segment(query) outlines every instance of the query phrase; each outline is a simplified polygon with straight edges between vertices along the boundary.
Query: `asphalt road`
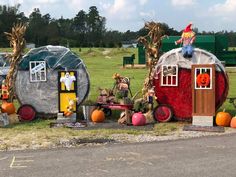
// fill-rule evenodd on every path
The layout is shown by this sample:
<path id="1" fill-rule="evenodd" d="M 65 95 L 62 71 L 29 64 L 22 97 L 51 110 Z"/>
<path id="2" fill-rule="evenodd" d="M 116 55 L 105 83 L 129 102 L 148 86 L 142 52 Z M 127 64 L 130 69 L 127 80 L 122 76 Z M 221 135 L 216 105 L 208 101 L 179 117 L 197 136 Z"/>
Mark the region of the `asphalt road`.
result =
<path id="1" fill-rule="evenodd" d="M 164 142 L 160 142 L 141 144 L 120 144 L 104 145 L 93 147 L 84 147 L 69 149 L 61 149 L 34 151 L 0 152 L 0 177 L 87 177 L 85 176 L 94 177 L 178 177 L 236 177 L 236 133 L 231 135 L 212 137 L 206 137 L 194 139 Z"/>

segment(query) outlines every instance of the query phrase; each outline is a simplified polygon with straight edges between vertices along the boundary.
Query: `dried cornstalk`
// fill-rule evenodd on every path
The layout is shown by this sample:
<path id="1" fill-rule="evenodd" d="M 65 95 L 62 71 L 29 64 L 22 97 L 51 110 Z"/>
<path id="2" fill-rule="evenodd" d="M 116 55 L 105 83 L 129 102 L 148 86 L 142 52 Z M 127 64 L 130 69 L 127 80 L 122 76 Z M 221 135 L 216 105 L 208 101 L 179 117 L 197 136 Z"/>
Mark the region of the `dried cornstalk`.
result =
<path id="1" fill-rule="evenodd" d="M 146 22 L 144 28 L 149 30 L 148 34 L 146 36 L 142 36 L 138 38 L 138 41 L 143 44 L 146 50 L 148 59 L 147 64 L 149 68 L 149 71 L 148 76 L 145 80 L 144 85 L 142 90 L 144 98 L 146 98 L 147 91 L 153 87 L 153 85 L 154 69 L 157 63 L 160 56 L 160 54 L 159 52 L 161 47 L 161 43 L 163 38 L 168 37 L 162 33 L 164 33 L 163 31 L 160 23 L 157 23 L 152 21 L 150 22 Z"/>
<path id="2" fill-rule="evenodd" d="M 6 78 L 6 85 L 8 86 L 9 96 L 9 101 L 12 102 L 15 94 L 15 84 L 18 68 L 20 59 L 22 58 L 26 42 L 24 38 L 24 36 L 26 29 L 26 25 L 19 23 L 20 24 L 16 24 L 12 27 L 12 31 L 10 33 L 6 32 L 5 33 L 5 34 L 10 42 L 10 47 L 14 48 L 13 49 L 13 53 L 9 55 L 10 61 L 10 68 Z"/>

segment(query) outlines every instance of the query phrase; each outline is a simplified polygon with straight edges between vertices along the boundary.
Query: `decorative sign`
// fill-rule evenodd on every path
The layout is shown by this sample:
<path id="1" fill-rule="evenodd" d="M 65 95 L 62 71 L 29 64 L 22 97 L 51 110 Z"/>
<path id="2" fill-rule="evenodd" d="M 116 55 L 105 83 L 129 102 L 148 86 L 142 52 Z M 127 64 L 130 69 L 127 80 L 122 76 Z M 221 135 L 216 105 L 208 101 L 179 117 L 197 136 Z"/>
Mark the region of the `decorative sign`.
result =
<path id="1" fill-rule="evenodd" d="M 165 66 L 167 67 L 163 67 L 163 75 L 166 76 L 176 75 L 176 67 L 169 67 Z"/>
<path id="2" fill-rule="evenodd" d="M 31 69 L 31 74 L 35 74 L 35 73 L 40 71 L 41 70 L 45 68 L 45 62 L 44 62 L 40 63 L 40 64 L 35 66 L 35 67 Z"/>
<path id="3" fill-rule="evenodd" d="M 69 72 L 66 72 L 65 76 L 64 76 L 60 78 L 60 82 L 64 83 L 66 87 L 66 90 L 69 91 L 71 90 L 72 83 L 76 80 L 75 76 L 71 76 Z"/>
<path id="4" fill-rule="evenodd" d="M 162 65 L 162 73 L 161 82 L 161 86 L 178 86 L 178 65 Z"/>
<path id="5" fill-rule="evenodd" d="M 39 82 L 46 81 L 46 62 L 44 61 L 30 61 L 29 64 L 30 68 L 29 66 L 30 70 L 30 82 Z"/>

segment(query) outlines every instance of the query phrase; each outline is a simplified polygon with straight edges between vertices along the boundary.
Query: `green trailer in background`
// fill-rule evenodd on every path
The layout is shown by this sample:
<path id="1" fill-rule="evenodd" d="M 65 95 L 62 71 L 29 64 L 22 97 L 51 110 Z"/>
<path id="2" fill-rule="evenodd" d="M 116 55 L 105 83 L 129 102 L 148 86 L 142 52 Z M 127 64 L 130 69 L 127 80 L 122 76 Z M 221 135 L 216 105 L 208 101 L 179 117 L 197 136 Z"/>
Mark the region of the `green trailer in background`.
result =
<path id="1" fill-rule="evenodd" d="M 146 64 L 146 54 L 145 49 L 143 45 L 139 43 L 137 46 L 138 48 L 138 64 Z"/>
<path id="2" fill-rule="evenodd" d="M 193 45 L 194 45 L 194 47 L 200 48 L 208 51 L 214 54 L 216 57 L 227 65 L 236 65 L 236 51 L 229 51 L 228 39 L 226 35 L 197 35 L 196 40 Z M 175 41 L 181 38 L 179 37 L 181 36 L 169 36 L 168 38 L 164 38 L 162 42 L 161 52 L 165 53 L 166 52 L 171 50 L 175 48 L 182 47 L 179 45 L 175 46 Z M 140 45 L 138 46 L 139 60 L 139 64 L 145 64 L 146 59 L 145 56 L 145 49 Z"/>
<path id="3" fill-rule="evenodd" d="M 219 59 L 224 62 L 225 62 L 226 65 L 236 65 L 236 51 L 229 51 L 228 40 L 227 36 L 225 35 L 197 35 L 196 40 L 193 45 L 194 45 L 194 47 L 200 48 L 208 51 L 212 53 Z M 178 45 L 177 47 L 174 42 L 180 38 L 180 36 L 169 36 L 169 38 L 167 38 L 163 39 L 162 44 L 161 52 L 166 52 L 170 50 L 181 46 Z"/>

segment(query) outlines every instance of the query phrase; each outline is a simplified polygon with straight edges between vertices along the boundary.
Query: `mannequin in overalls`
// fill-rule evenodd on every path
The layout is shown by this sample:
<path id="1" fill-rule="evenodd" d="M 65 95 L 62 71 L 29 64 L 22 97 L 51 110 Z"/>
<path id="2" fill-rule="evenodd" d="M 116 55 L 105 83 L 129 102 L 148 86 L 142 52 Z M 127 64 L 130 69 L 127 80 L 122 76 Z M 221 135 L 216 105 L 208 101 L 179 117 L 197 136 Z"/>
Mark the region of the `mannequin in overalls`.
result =
<path id="1" fill-rule="evenodd" d="M 182 51 L 183 57 L 187 58 L 191 58 L 193 54 L 194 50 L 193 51 L 193 47 L 192 45 L 195 40 L 195 34 L 192 30 L 192 23 L 190 23 L 183 31 L 183 32 L 180 39 L 176 41 L 175 42 L 176 46 L 178 44 L 183 44 Z"/>

